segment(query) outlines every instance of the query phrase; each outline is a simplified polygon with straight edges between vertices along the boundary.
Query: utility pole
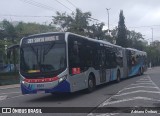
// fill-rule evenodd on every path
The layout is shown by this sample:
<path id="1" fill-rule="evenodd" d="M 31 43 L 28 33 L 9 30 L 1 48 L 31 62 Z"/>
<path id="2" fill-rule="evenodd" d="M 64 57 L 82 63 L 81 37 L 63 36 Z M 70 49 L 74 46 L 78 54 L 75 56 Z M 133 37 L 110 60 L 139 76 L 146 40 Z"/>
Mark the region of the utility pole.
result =
<path id="1" fill-rule="evenodd" d="M 152 45 L 153 43 L 153 28 L 151 28 L 152 32 Z"/>
<path id="2" fill-rule="evenodd" d="M 109 32 L 109 13 L 110 7 L 109 9 L 107 8 L 106 8 L 108 16 L 108 34 Z"/>

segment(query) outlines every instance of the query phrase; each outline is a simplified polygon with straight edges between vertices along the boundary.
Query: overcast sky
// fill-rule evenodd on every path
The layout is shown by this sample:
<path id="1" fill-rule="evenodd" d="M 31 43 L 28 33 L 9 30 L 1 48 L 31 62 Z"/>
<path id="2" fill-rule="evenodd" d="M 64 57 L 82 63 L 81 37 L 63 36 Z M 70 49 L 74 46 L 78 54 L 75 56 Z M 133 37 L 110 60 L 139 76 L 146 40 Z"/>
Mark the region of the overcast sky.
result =
<path id="1" fill-rule="evenodd" d="M 1 22 L 4 18 L 10 21 L 15 21 L 34 22 L 41 23 L 45 24 L 45 23 L 49 24 L 52 20 L 52 17 L 25 17 L 28 16 L 54 16 L 56 11 L 65 12 L 69 13 L 70 14 L 73 10 L 74 12 L 76 7 L 80 9 L 84 12 L 88 12 L 88 11 L 92 13 L 92 17 L 98 19 L 98 20 L 103 22 L 107 25 L 108 18 L 106 8 L 110 8 L 109 12 L 110 14 L 110 27 L 113 28 L 118 25 L 119 18 L 119 14 L 120 10 L 123 10 L 125 18 L 125 22 L 126 26 L 129 30 L 134 30 L 137 32 L 141 32 L 144 36 L 144 37 L 150 41 L 151 41 L 152 36 L 152 32 L 151 28 L 153 28 L 153 39 L 156 40 L 160 40 L 160 23 L 159 25 L 160 19 L 160 0 L 0 0 L 0 20 Z M 10 16 L 12 15 L 17 15 L 15 16 Z"/>

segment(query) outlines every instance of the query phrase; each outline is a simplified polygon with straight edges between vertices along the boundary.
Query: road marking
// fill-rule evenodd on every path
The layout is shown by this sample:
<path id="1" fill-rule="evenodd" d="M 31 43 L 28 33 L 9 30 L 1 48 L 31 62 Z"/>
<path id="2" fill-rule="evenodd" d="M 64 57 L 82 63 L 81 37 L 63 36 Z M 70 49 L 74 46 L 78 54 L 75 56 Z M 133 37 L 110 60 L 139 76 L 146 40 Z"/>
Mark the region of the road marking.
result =
<path id="1" fill-rule="evenodd" d="M 119 114 L 121 113 L 108 113 L 96 115 L 92 113 L 90 113 L 86 116 L 113 116 Z"/>
<path id="2" fill-rule="evenodd" d="M 130 84 L 133 85 L 137 85 L 148 84 L 154 84 L 152 83 L 138 83 L 136 84 Z"/>
<path id="3" fill-rule="evenodd" d="M 135 82 L 142 83 L 150 83 L 151 82 L 152 84 L 152 81 L 143 81 L 139 80 Z"/>
<path id="4" fill-rule="evenodd" d="M 121 92 L 125 90 L 137 88 L 158 88 L 158 87 L 146 86 L 137 86 L 133 87 L 125 88 L 124 89 L 119 92 Z"/>
<path id="5" fill-rule="evenodd" d="M 3 100 L 5 100 L 7 97 L 7 95 L 3 96 L 0 96 L 0 101 Z"/>
<path id="6" fill-rule="evenodd" d="M 139 91 L 135 91 L 124 93 L 116 95 L 113 96 L 121 96 L 130 94 L 142 92 L 143 93 L 153 93 L 160 94 L 160 91 L 156 92 L 158 91 L 151 91 L 141 90 L 137 90 Z"/>
<path id="7" fill-rule="evenodd" d="M 113 116 L 118 114 L 120 113 L 107 113 L 105 114 L 100 114 L 95 116 Z M 87 116 L 88 116 L 88 115 L 87 114 Z M 92 114 L 92 116 L 93 116 L 93 115 Z"/>
<path id="8" fill-rule="evenodd" d="M 20 97 L 25 95 L 19 95 L 17 96 L 16 96 L 8 98 L 6 99 L 10 99 Z"/>
<path id="9" fill-rule="evenodd" d="M 121 90 L 117 92 L 118 93 L 110 97 L 98 106 L 99 107 L 105 107 L 103 106 L 113 104 L 119 103 L 135 100 L 148 100 L 153 101 L 160 102 L 160 100 L 152 98 L 144 97 L 141 96 L 137 97 L 123 99 L 115 101 L 111 101 L 112 98 L 120 96 L 133 94 L 136 93 L 145 93 L 156 94 L 160 94 L 160 88 L 151 80 L 150 76 L 145 76 L 147 77 L 142 78 L 137 81 L 136 82 L 138 83 L 131 84 Z M 125 93 L 119 93 L 125 90 L 133 89 L 134 88 L 154 88 L 159 91 L 151 91 L 141 90 L 133 91 Z M 97 116 L 107 116 L 116 115 L 120 113 L 108 113 L 104 114 L 96 115 Z M 86 115 L 89 116 L 95 116 L 96 113 L 89 113 L 92 115 Z"/>
<path id="10" fill-rule="evenodd" d="M 20 92 L 12 92 L 8 93 L 0 93 L 0 95 L 3 94 L 11 94 L 18 93 L 22 93 Z"/>
<path id="11" fill-rule="evenodd" d="M 146 97 L 134 97 L 132 98 L 124 99 L 111 102 L 109 102 L 103 103 L 103 106 L 108 105 L 110 105 L 118 103 L 130 101 L 137 100 L 146 100 L 153 101 L 160 102 L 160 100 L 155 99 Z"/>

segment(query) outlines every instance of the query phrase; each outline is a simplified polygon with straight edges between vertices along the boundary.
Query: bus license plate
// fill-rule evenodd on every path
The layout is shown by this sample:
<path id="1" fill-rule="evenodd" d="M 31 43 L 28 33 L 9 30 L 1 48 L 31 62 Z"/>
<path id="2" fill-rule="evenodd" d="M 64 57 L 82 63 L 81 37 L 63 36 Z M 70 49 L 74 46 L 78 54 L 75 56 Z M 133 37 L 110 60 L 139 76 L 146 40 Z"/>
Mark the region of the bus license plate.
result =
<path id="1" fill-rule="evenodd" d="M 44 84 L 37 84 L 37 89 L 44 89 Z"/>

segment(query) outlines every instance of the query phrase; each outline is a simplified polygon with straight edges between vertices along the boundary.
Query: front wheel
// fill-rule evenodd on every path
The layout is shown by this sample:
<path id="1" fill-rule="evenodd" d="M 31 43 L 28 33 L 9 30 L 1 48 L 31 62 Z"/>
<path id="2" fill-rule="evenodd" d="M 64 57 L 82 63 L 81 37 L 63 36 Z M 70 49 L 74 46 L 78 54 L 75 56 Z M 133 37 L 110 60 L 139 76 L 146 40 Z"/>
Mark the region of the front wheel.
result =
<path id="1" fill-rule="evenodd" d="M 93 76 L 91 75 L 90 74 L 88 81 L 88 86 L 87 90 L 88 92 L 92 92 L 95 88 L 96 84 L 95 86 L 95 81 Z"/>

